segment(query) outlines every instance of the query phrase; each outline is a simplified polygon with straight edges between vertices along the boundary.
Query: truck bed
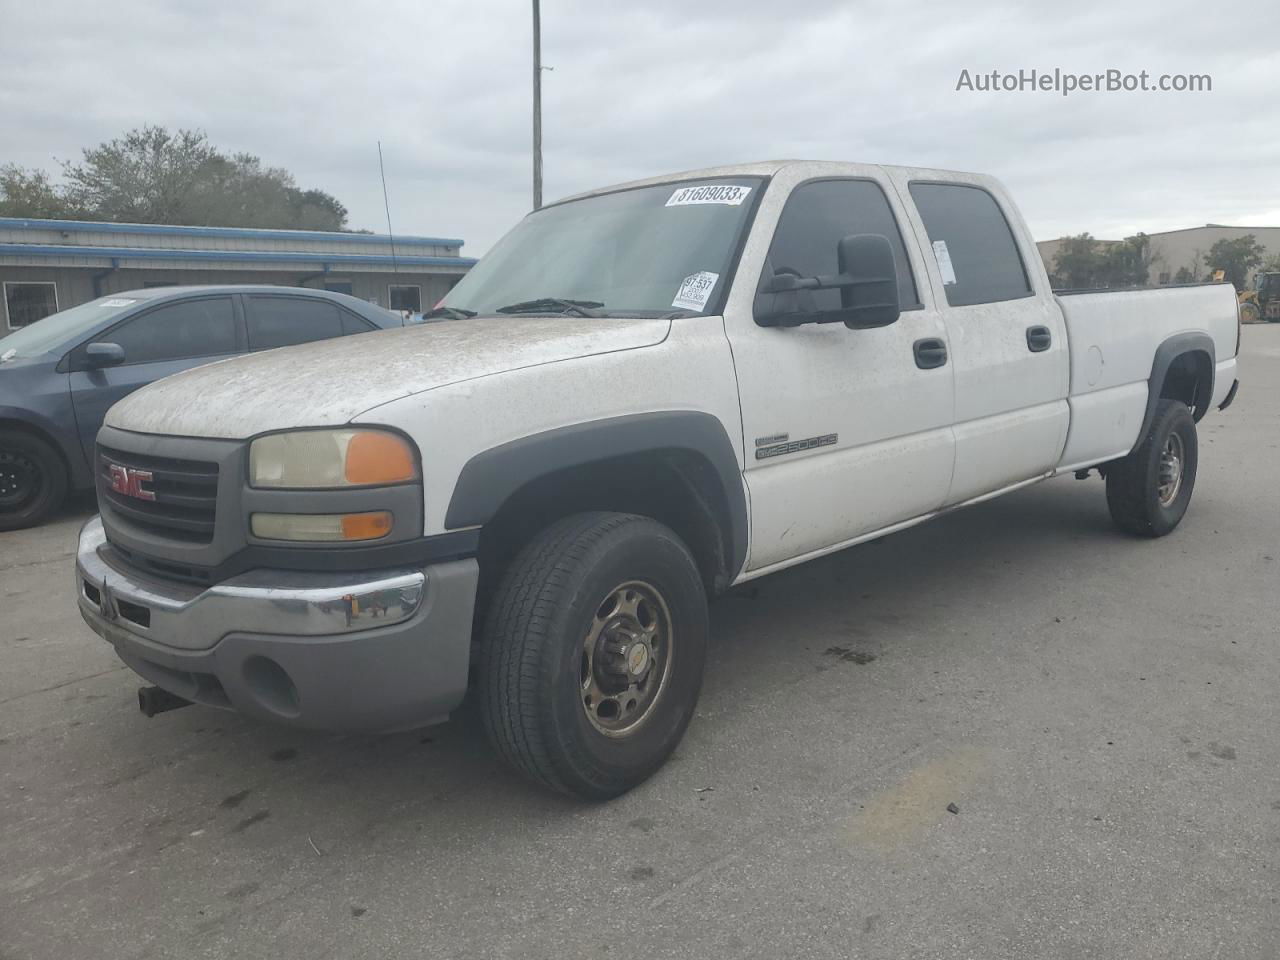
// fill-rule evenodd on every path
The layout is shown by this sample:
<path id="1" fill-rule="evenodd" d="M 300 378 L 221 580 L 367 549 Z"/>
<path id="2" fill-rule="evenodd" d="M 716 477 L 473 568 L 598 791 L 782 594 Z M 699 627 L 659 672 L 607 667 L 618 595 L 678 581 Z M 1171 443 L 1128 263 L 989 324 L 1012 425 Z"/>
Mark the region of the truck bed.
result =
<path id="1" fill-rule="evenodd" d="M 1127 454 L 1137 442 L 1146 409 L 1154 355 L 1161 344 L 1178 335 L 1205 335 L 1213 344 L 1214 381 L 1211 405 L 1221 404 L 1235 379 L 1238 325 L 1235 291 L 1231 284 L 1215 283 L 1161 288 L 1060 293 L 1056 296 L 1065 320 L 1070 349 L 1070 388 L 1071 424 L 1059 471 L 1069 471 Z"/>

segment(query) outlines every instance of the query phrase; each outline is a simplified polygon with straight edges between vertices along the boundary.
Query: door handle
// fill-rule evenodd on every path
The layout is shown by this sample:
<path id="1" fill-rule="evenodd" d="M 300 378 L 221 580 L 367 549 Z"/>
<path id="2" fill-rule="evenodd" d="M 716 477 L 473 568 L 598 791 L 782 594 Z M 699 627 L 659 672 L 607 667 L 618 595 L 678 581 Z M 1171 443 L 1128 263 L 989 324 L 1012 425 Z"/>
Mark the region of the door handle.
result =
<path id="1" fill-rule="evenodd" d="M 1048 327 L 1041 325 L 1035 325 L 1026 329 L 1026 340 L 1028 348 L 1031 352 L 1044 352 L 1052 346 L 1052 334 Z"/>
<path id="2" fill-rule="evenodd" d="M 925 338 L 916 341 L 913 346 L 913 351 L 917 367 L 921 369 L 934 369 L 945 365 L 947 361 L 947 350 L 945 342 L 938 338 Z"/>

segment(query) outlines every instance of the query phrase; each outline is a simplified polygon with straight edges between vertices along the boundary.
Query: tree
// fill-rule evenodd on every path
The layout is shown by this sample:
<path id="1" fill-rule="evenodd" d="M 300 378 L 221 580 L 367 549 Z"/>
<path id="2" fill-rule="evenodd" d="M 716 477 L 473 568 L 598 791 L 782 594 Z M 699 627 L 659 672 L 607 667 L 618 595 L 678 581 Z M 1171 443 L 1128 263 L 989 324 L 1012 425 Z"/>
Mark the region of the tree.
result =
<path id="1" fill-rule="evenodd" d="M 1259 268 L 1259 272 L 1274 273 L 1280 273 L 1280 252 L 1266 258 Z"/>
<path id="2" fill-rule="evenodd" d="M 1146 286 L 1149 282 L 1151 265 L 1161 261 L 1161 256 L 1152 250 L 1150 236 L 1140 232 L 1119 242 L 1108 245 L 1103 252 L 1097 273 L 1102 286 L 1115 287 Z"/>
<path id="3" fill-rule="evenodd" d="M 1252 271 L 1262 264 L 1265 250 L 1257 241 L 1256 235 L 1249 234 L 1233 239 L 1222 239 L 1215 242 L 1203 259 L 1211 272 L 1221 269 L 1225 272 L 1225 279 L 1233 284 L 1238 292 L 1243 290 Z"/>
<path id="4" fill-rule="evenodd" d="M 1187 266 L 1179 267 L 1174 277 L 1174 282 L 1178 284 L 1196 283 L 1196 274 L 1194 270 Z"/>
<path id="5" fill-rule="evenodd" d="M 1079 289 L 1083 288 L 1147 286 L 1152 265 L 1161 261 L 1161 256 L 1153 251 L 1150 237 L 1142 232 L 1119 241 L 1099 241 L 1087 233 L 1064 238 L 1055 257 L 1053 282 L 1055 286 Z"/>
<path id="6" fill-rule="evenodd" d="M 1062 239 L 1059 249 L 1054 259 L 1054 286 L 1077 289 L 1094 286 L 1098 267 L 1097 240 L 1086 232 L 1076 236 L 1069 236 Z"/>
<path id="7" fill-rule="evenodd" d="M 107 221 L 222 226 L 339 230 L 345 227 L 348 211 L 336 198 L 318 189 L 301 190 L 288 170 L 266 166 L 259 157 L 246 153 L 228 155 L 211 144 L 202 130 L 178 130 L 175 134 L 160 126 L 144 126 L 84 151 L 80 161 L 62 163 L 63 187 L 53 187 L 46 173 L 5 166 L 0 181 L 0 209 L 13 216 L 76 216 Z"/>
<path id="8" fill-rule="evenodd" d="M 56 218 L 67 219 L 73 216 L 65 200 L 54 188 L 45 172 L 38 170 L 27 170 L 12 163 L 0 168 L 0 217 Z"/>

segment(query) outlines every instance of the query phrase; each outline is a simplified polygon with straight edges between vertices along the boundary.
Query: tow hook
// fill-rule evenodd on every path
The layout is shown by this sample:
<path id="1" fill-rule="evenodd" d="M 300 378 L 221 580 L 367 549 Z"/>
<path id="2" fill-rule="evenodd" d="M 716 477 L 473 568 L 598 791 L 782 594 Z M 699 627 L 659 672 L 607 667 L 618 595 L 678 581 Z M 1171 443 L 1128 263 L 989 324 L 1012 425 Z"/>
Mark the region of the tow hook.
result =
<path id="1" fill-rule="evenodd" d="M 192 702 L 156 686 L 138 688 L 138 702 L 140 711 L 149 718 L 161 713 L 192 705 Z"/>

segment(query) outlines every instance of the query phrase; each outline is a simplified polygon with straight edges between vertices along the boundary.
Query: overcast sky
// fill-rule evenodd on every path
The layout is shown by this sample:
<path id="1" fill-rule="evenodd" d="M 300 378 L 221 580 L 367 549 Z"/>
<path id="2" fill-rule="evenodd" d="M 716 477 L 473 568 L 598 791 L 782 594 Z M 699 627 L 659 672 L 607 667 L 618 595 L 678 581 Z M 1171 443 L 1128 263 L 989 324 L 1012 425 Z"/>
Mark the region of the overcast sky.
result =
<path id="1" fill-rule="evenodd" d="M 1015 192 L 1038 240 L 1086 230 L 1103 237 L 1213 223 L 1280 225 L 1280 14 L 1274 1 L 1224 5 L 1151 0 L 1043 4 L 712 0 L 543 0 L 544 91 L 545 191 L 548 200 L 594 186 L 716 163 L 794 157 L 937 166 L 995 173 Z M 382 139 L 395 232 L 464 237 L 470 254 L 480 254 L 530 207 L 530 0 L 391 0 L 376 4 L 228 0 L 0 1 L 0 161 L 47 167 L 143 122 L 204 129 L 215 144 L 292 170 L 301 186 L 329 190 L 350 208 L 350 226 L 386 232 L 375 145 Z M 957 93 L 959 73 L 1021 69 L 1210 74 L 1212 93 Z"/>

